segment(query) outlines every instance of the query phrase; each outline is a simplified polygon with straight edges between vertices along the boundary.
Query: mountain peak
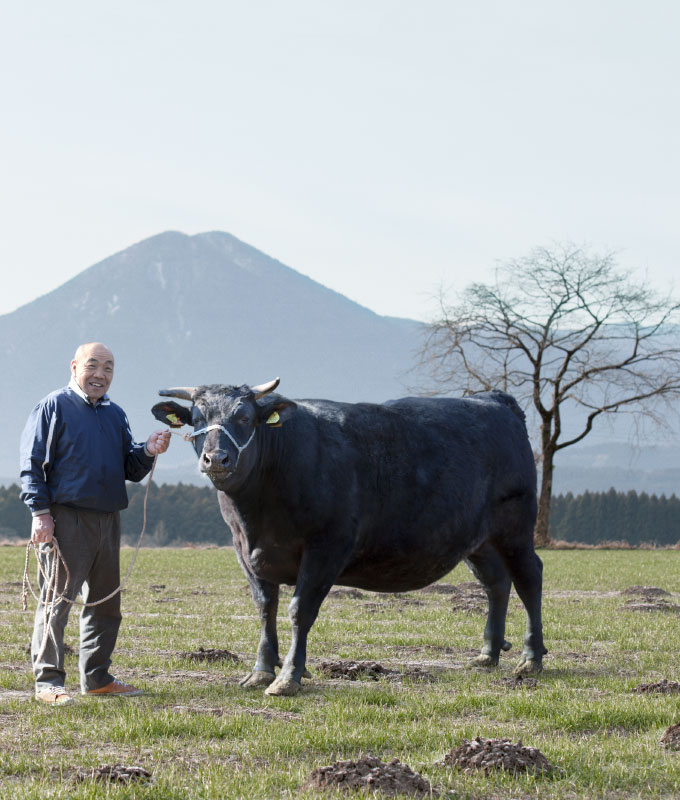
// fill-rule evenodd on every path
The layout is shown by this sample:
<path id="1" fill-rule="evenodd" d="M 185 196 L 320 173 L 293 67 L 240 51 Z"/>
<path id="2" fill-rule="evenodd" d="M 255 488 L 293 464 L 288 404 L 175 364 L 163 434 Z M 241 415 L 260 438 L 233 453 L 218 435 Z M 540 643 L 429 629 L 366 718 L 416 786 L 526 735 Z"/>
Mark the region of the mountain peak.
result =
<path id="1" fill-rule="evenodd" d="M 85 341 L 104 341 L 116 355 L 117 370 L 110 397 L 126 409 L 136 437 L 143 438 L 156 426 L 149 412 L 159 386 L 219 383 L 260 383 L 276 373 L 282 375 L 282 392 L 291 397 L 317 396 L 343 400 L 383 400 L 403 394 L 402 376 L 410 369 L 422 326 L 415 322 L 382 317 L 318 283 L 225 232 L 213 231 L 191 235 L 176 231 L 166 231 L 143 240 L 87 268 L 55 290 L 12 313 L 0 316 L 0 370 L 14 378 L 0 386 L 3 415 L 14 440 L 0 453 L 0 475 L 13 474 L 19 434 L 31 407 L 50 391 L 68 383 L 70 358 L 78 345 Z M 178 446 L 177 457 L 191 459 L 190 451 Z"/>

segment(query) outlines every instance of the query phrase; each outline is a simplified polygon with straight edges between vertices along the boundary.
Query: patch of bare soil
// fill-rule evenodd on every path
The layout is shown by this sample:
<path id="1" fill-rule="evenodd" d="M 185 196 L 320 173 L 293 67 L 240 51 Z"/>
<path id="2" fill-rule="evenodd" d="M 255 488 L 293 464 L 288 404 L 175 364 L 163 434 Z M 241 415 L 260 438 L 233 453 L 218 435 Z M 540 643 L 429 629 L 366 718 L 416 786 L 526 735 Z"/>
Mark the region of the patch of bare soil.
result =
<path id="1" fill-rule="evenodd" d="M 153 584 L 148 587 L 153 591 L 158 592 L 159 592 L 165 589 L 167 585 L 161 584 Z"/>
<path id="2" fill-rule="evenodd" d="M 622 590 L 621 594 L 626 595 L 631 595 L 647 597 L 649 598 L 654 597 L 670 596 L 670 592 L 657 587 L 639 585 L 635 585 L 626 589 Z"/>
<path id="3" fill-rule="evenodd" d="M 406 606 L 423 606 L 424 602 L 407 594 L 397 592 L 395 593 L 380 592 L 377 596 L 387 601 L 389 605 Z"/>
<path id="4" fill-rule="evenodd" d="M 468 613 L 481 614 L 486 612 L 487 608 L 487 597 L 482 585 L 475 581 L 471 581 L 454 585 L 437 583 L 429 585 L 419 591 L 423 593 L 447 595 L 451 597 L 452 606 L 455 611 L 463 611 Z"/>
<path id="5" fill-rule="evenodd" d="M 234 653 L 228 650 L 212 648 L 203 648 L 202 646 L 196 651 L 180 652 L 180 657 L 196 661 L 207 661 L 211 662 L 228 661 L 235 663 L 241 663 L 241 659 Z"/>
<path id="6" fill-rule="evenodd" d="M 676 723 L 668 728 L 660 741 L 663 747 L 674 750 L 680 750 L 680 723 Z"/>
<path id="7" fill-rule="evenodd" d="M 119 764 L 109 766 L 103 765 L 98 768 L 85 771 L 79 771 L 74 778 L 78 782 L 83 782 L 87 780 L 93 780 L 99 782 L 107 782 L 124 784 L 128 784 L 136 782 L 147 782 L 151 780 L 151 773 L 142 767 L 136 766 L 126 766 Z"/>
<path id="8" fill-rule="evenodd" d="M 409 795 L 419 797 L 438 797 L 439 793 L 432 787 L 428 781 L 395 758 L 386 764 L 378 758 L 369 755 L 353 760 L 339 761 L 331 765 L 314 769 L 302 789 L 324 790 L 339 789 L 350 791 L 366 790 L 392 796 L 401 795 Z"/>
<path id="9" fill-rule="evenodd" d="M 260 716 L 270 720 L 274 719 L 288 721 L 300 719 L 302 715 L 298 713 L 268 709 L 243 708 L 241 709 L 195 705 L 175 705 L 170 708 L 171 711 L 188 713 L 189 714 L 200 714 L 221 717 L 228 714 L 232 715 L 238 712 L 243 712 L 253 716 Z"/>
<path id="10" fill-rule="evenodd" d="M 680 683 L 664 679 L 655 683 L 642 684 L 636 687 L 633 691 L 637 693 L 645 694 L 650 693 L 675 694 L 680 694 Z"/>
<path id="11" fill-rule="evenodd" d="M 0 689 L 0 700 L 7 700 L 5 701 L 17 700 L 24 701 L 31 700 L 33 696 L 33 692 L 18 690 L 4 689 Z M 3 669 L 7 668 L 3 664 Z"/>
<path id="12" fill-rule="evenodd" d="M 452 595 L 451 602 L 453 610 L 458 611 L 463 611 L 467 613 L 482 614 L 486 613 L 488 605 L 488 600 L 483 588 L 478 582 L 466 582 L 452 587 L 456 590 Z"/>
<path id="13" fill-rule="evenodd" d="M 486 739 L 478 737 L 471 741 L 465 739 L 458 747 L 451 750 L 444 758 L 441 764 L 454 766 L 462 771 L 470 772 L 481 770 L 486 775 L 495 770 L 502 770 L 510 772 L 524 772 L 528 771 L 549 772 L 554 768 L 537 748 L 523 747 L 521 740 L 514 744 L 508 739 L 504 738 L 494 739 Z"/>
<path id="14" fill-rule="evenodd" d="M 365 597 L 365 593 L 357 589 L 349 588 L 335 588 L 330 590 L 328 596 L 332 598 L 338 598 L 361 599 Z"/>

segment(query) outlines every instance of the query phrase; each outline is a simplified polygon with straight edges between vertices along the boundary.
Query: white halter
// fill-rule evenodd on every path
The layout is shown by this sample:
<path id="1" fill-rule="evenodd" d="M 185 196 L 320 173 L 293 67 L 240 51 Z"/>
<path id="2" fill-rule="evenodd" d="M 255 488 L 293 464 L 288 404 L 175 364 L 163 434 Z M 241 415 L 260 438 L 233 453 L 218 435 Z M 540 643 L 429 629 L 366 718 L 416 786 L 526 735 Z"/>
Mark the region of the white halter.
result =
<path id="1" fill-rule="evenodd" d="M 184 439 L 189 442 L 190 442 L 197 437 L 206 433 L 212 430 L 218 429 L 222 430 L 232 443 L 238 452 L 236 463 L 234 469 L 237 467 L 242 453 L 253 440 L 255 433 L 255 428 L 247 441 L 244 445 L 239 445 L 238 443 L 227 429 L 223 425 L 217 424 L 213 424 L 192 433 L 184 434 Z"/>

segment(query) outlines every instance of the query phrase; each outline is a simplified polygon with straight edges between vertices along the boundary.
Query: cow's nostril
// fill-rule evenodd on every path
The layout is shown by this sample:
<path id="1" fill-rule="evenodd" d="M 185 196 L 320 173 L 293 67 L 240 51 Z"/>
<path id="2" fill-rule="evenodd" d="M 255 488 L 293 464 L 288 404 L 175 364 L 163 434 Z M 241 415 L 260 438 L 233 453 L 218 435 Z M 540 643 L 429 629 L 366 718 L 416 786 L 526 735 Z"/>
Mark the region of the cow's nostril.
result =
<path id="1" fill-rule="evenodd" d="M 229 454 L 222 451 L 211 452 L 201 454 L 201 462 L 206 468 L 221 469 L 229 468 L 231 461 Z"/>

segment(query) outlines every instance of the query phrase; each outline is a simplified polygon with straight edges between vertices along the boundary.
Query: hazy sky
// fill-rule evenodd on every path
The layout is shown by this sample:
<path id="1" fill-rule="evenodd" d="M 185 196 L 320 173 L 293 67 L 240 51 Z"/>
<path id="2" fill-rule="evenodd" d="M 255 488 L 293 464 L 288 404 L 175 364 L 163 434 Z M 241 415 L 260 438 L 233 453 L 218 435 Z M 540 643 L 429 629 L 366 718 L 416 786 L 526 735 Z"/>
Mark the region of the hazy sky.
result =
<path id="1" fill-rule="evenodd" d="M 83 0 L 4 3 L 0 36 L 1 163 L 0 314 L 51 290 L 90 265 L 146 237 L 171 229 L 189 233 L 224 230 L 379 313 L 424 319 L 433 315 L 439 285 L 457 288 L 491 277 L 497 261 L 524 255 L 534 246 L 566 239 L 620 252 L 620 265 L 645 271 L 661 287 L 668 287 L 677 267 L 680 169 L 680 5 L 672 0 L 627 1 L 463 0 L 257 0 L 249 3 L 226 0 L 120 0 L 106 4 Z"/>

